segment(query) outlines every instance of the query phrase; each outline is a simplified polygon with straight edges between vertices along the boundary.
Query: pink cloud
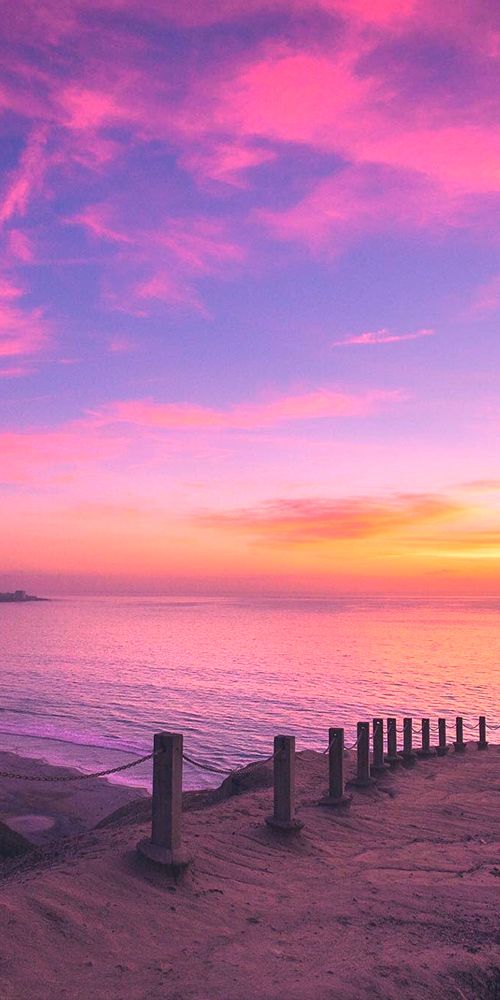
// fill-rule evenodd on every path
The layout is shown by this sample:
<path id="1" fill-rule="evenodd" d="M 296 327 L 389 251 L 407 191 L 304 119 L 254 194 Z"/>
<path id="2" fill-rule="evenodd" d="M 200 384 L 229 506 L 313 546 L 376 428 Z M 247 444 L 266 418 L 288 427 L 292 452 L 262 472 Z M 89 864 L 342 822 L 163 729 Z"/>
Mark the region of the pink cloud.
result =
<path id="1" fill-rule="evenodd" d="M 59 0 L 46 0 L 42 6 L 34 0 L 24 0 L 16 26 L 17 31 L 39 42 L 41 36 L 56 44 L 69 35 L 84 29 L 84 15 L 106 13 L 126 13 L 130 18 L 137 14 L 153 23 L 171 22 L 186 27 L 206 27 L 243 18 L 249 11 L 248 3 L 243 0 L 220 0 L 216 3 L 209 3 L 205 0 L 190 0 L 190 4 L 180 4 L 173 0 L 162 0 L 161 5 L 155 0 L 74 0 L 63 8 Z M 480 0 L 463 0 L 458 7 L 453 0 L 441 0 L 439 7 L 431 0 L 252 0 L 251 13 L 282 11 L 294 15 L 306 12 L 322 11 L 333 16 L 341 15 L 349 21 L 396 31 L 405 23 L 420 25 L 432 30 L 433 26 L 456 30 L 474 22 L 481 10 Z"/>
<path id="2" fill-rule="evenodd" d="M 354 335 L 338 341 L 334 341 L 332 346 L 359 345 L 364 345 L 385 344 L 418 339 L 424 337 L 434 336 L 435 332 L 431 329 L 423 328 L 412 333 L 402 334 L 392 334 L 388 329 L 381 329 L 377 331 L 365 332 L 358 335 Z"/>
<path id="3" fill-rule="evenodd" d="M 332 15 L 340 14 L 370 24 L 378 24 L 391 27 L 393 23 L 410 18 L 418 9 L 417 0 L 336 0 L 252 0 L 252 13 L 260 12 L 287 11 L 292 15 L 309 11 L 321 10 Z M 208 3 L 207 0 L 190 0 L 190 4 L 179 4 L 172 0 L 164 0 L 161 6 L 152 0 L 140 3 L 136 0 L 112 0 L 113 9 L 117 10 L 126 8 L 131 11 L 135 10 L 153 19 L 171 21 L 186 27 L 206 27 L 242 18 L 248 14 L 249 8 L 245 0 L 220 0 L 215 4 Z M 105 0 L 93 0 L 92 6 L 99 10 L 103 5 Z"/>
<path id="4" fill-rule="evenodd" d="M 208 81 L 208 94 L 191 94 L 185 110 L 186 142 L 195 122 L 203 120 L 202 142 L 209 143 L 209 135 L 223 129 L 235 143 L 295 143 L 340 156 L 347 167 L 312 185 L 304 199 L 282 213 L 260 213 L 257 218 L 273 223 L 276 236 L 295 227 L 295 239 L 304 238 L 305 232 L 299 216 L 318 209 L 314 230 L 332 231 L 339 218 L 355 219 L 360 231 L 373 227 L 374 214 L 389 221 L 392 215 L 388 202 L 399 193 L 396 209 L 399 222 L 423 228 L 439 219 L 439 225 L 467 225 L 474 221 L 475 204 L 470 200 L 500 192 L 500 140 L 491 104 L 479 93 L 454 105 L 427 97 L 425 103 L 416 95 L 418 115 L 408 97 L 379 65 L 370 72 L 359 72 L 360 58 L 368 56 L 374 40 L 354 33 L 332 50 L 318 51 L 318 44 L 310 50 L 277 43 L 263 45 L 251 63 L 235 66 L 230 79 Z M 325 199 L 331 192 L 333 204 L 325 206 Z M 378 190 L 369 181 L 374 176 Z M 353 202 L 346 212 L 346 200 Z"/>
<path id="5" fill-rule="evenodd" d="M 12 357 L 35 354 L 44 347 L 48 339 L 49 328 L 41 309 L 33 308 L 27 308 L 22 305 L 22 290 L 16 285 L 3 278 L 0 282 L 0 357 Z"/>
<path id="6" fill-rule="evenodd" d="M 480 194 L 500 191 L 500 134 L 492 128 L 493 122 L 463 123 L 455 125 L 440 121 L 433 125 L 417 129 L 401 127 L 401 123 L 394 123 L 391 130 L 389 119 L 377 129 L 367 133 L 363 130 L 346 142 L 349 153 L 353 158 L 369 162 L 376 162 L 418 173 L 441 185 L 450 194 Z"/>
<path id="7" fill-rule="evenodd" d="M 213 267 L 226 262 L 242 260 L 243 249 L 227 237 L 225 223 L 204 216 L 181 218 L 167 215 L 159 219 L 155 227 L 142 227 L 136 224 L 131 226 L 121 215 L 120 208 L 109 205 L 92 205 L 68 221 L 85 227 L 94 237 L 119 244 L 129 244 L 137 254 L 145 256 L 148 248 L 152 256 L 157 256 L 160 247 L 164 250 L 184 268 L 190 272 L 210 273 Z"/>
<path id="8" fill-rule="evenodd" d="M 31 372 L 27 367 L 17 366 L 18 367 L 0 368 L 0 378 L 16 378 L 25 376 Z"/>
<path id="9" fill-rule="evenodd" d="M 247 58 L 197 87 L 191 87 L 181 111 L 174 118 L 178 145 L 188 147 L 180 158 L 184 166 L 208 177 L 218 176 L 211 159 L 222 134 L 227 145 L 235 150 L 236 174 L 229 172 L 228 179 L 242 182 L 240 173 L 253 166 L 253 160 L 237 162 L 242 149 L 267 149 L 271 144 L 294 143 L 339 156 L 351 172 L 362 177 L 374 170 L 401 178 L 399 182 L 415 204 L 412 216 L 422 228 L 428 224 L 428 215 L 439 217 L 441 225 L 468 224 L 472 212 L 466 200 L 500 192 L 500 141 L 493 105 L 481 91 L 455 102 L 419 94 L 418 87 L 410 98 L 398 80 L 393 78 L 376 62 L 370 72 L 359 67 L 376 45 L 379 37 L 353 32 L 338 40 L 333 50 L 331 44 L 302 46 L 264 42 L 251 61 Z M 345 4 L 352 14 L 359 9 L 381 22 L 394 14 L 394 4 Z M 360 183 L 356 192 L 359 226 L 373 214 L 371 193 Z M 407 4 L 406 15 L 411 19 L 419 13 L 421 24 L 432 24 L 431 8 Z M 310 188 L 309 198 L 319 198 L 327 185 L 339 183 L 334 174 Z M 398 214 L 404 219 L 404 211 L 401 205 Z M 332 11 L 340 5 L 330 4 Z"/>
<path id="10" fill-rule="evenodd" d="M 21 288 L 13 282 L 7 278 L 0 276 L 0 302 L 11 302 L 20 298 L 23 294 Z"/>
<path id="11" fill-rule="evenodd" d="M 152 301 L 160 302 L 172 307 L 187 307 L 206 316 L 207 313 L 199 297 L 193 287 L 180 277 L 166 271 L 158 271 L 143 281 L 137 283 L 131 287 L 129 297 L 124 307 L 126 311 L 135 311 L 137 315 L 146 315 L 147 311 L 141 303 Z"/>
<path id="12" fill-rule="evenodd" d="M 53 429 L 34 429 L 22 432 L 8 432 L 0 434 L 0 462 L 2 480 L 21 483 L 30 481 L 35 471 L 37 478 L 37 485 L 40 485 L 40 476 L 50 480 L 55 470 L 79 467 L 111 460 L 125 451 L 128 443 L 119 436 L 103 433 L 85 420 L 71 422 Z"/>
<path id="13" fill-rule="evenodd" d="M 403 395 L 396 391 L 373 391 L 362 394 L 350 394 L 331 389 L 320 389 L 301 395 L 282 396 L 270 401 L 256 404 L 240 404 L 224 410 L 183 403 L 159 403 L 149 400 L 136 400 L 113 403 L 93 415 L 98 423 L 126 423 L 172 430 L 249 430 L 269 427 L 277 424 L 298 421 L 360 416 L 368 415 L 382 406 L 400 401 Z"/>
<path id="14" fill-rule="evenodd" d="M 183 219 L 167 215 L 158 221 L 155 227 L 135 225 L 127 227 L 126 220 L 122 219 L 119 207 L 96 205 L 89 207 L 68 221 L 83 226 L 93 237 L 116 245 L 118 253 L 114 263 L 126 278 L 126 289 L 116 290 L 116 280 L 110 284 L 106 299 L 115 308 L 138 315 L 146 315 L 148 302 L 158 302 L 173 306 L 189 307 L 206 315 L 206 311 L 192 282 L 199 276 L 217 274 L 240 262 L 244 254 L 243 248 L 230 238 L 223 222 L 201 216 Z"/>
<path id="15" fill-rule="evenodd" d="M 282 45 L 268 45 L 252 64 L 241 69 L 229 86 L 222 84 L 218 104 L 215 108 L 213 123 L 230 129 L 235 133 L 250 137 L 264 137 L 269 140 L 304 143 L 332 149 L 338 146 L 338 128 L 341 122 L 346 128 L 351 115 L 365 106 L 373 91 L 373 81 L 356 76 L 354 65 L 358 50 L 336 52 L 335 57 L 298 50 Z M 337 132 L 331 132 L 336 125 Z"/>
<path id="16" fill-rule="evenodd" d="M 181 156 L 180 161 L 183 167 L 197 178 L 203 181 L 214 181 L 231 185 L 235 187 L 246 187 L 248 182 L 244 176 L 246 172 L 264 163 L 275 160 L 277 154 L 272 150 L 257 146 L 246 145 L 237 141 L 233 142 L 212 142 L 208 141 L 205 147 L 198 144 L 196 149 L 190 150 Z"/>
<path id="17" fill-rule="evenodd" d="M 265 40 L 247 47 L 229 45 L 216 64 L 207 60 L 179 80 L 176 60 L 159 68 L 145 32 L 131 30 L 135 15 L 155 25 L 205 26 L 249 16 L 249 6 L 242 0 L 193 0 L 188 4 L 132 0 L 74 0 L 63 5 L 51 0 L 41 5 L 28 0 L 5 28 L 10 46 L 30 44 L 47 56 L 50 44 L 73 44 L 75 57 L 68 75 L 53 58 L 44 69 L 7 56 L 11 72 L 16 71 L 24 116 L 48 123 L 34 128 L 20 164 L 7 185 L 0 211 L 0 221 L 25 213 L 30 198 L 40 192 L 46 166 L 69 176 L 83 166 L 108 178 L 114 159 L 137 145 L 155 140 L 177 151 L 179 165 L 204 184 L 208 180 L 243 188 L 252 169 L 283 154 L 284 143 L 338 156 L 345 168 L 319 181 L 311 180 L 308 192 L 286 210 L 256 212 L 253 217 L 278 239 L 295 240 L 332 252 L 340 250 L 362 234 L 401 227 L 426 228 L 474 224 L 467 199 L 499 191 L 500 141 L 494 129 L 494 106 L 487 93 L 478 91 L 469 101 L 435 100 L 413 87 L 410 94 L 373 56 L 379 44 L 406 32 L 411 46 L 414 29 L 443 38 L 480 38 L 483 48 L 493 20 L 486 4 L 404 0 L 253 0 L 250 13 L 285 11 L 293 24 L 304 11 L 332 14 L 331 26 L 321 17 L 318 31 L 289 31 L 289 42 Z M 202 309 L 192 275 L 219 273 L 245 256 L 235 239 L 201 228 L 198 220 L 165 219 L 166 235 L 151 226 L 135 232 L 127 212 L 92 205 L 74 217 L 95 236 L 132 250 L 116 260 L 110 283 L 116 286 L 120 270 L 129 292 L 118 289 L 115 300 L 136 313 L 144 311 L 148 300 Z M 26 263 L 29 249 L 14 240 L 13 253 Z M 44 146 L 47 134 L 58 153 L 48 158 Z M 5 105 L 14 109 L 12 88 L 6 87 Z M 159 251 L 167 253 L 166 266 L 158 266 Z M 106 14 L 105 45 L 99 18 Z M 121 25 L 109 15 L 127 13 Z"/>
<path id="18" fill-rule="evenodd" d="M 47 163 L 45 148 L 47 137 L 45 129 L 37 127 L 32 132 L 28 139 L 18 166 L 10 175 L 0 205 L 0 224 L 4 224 L 14 216 L 21 216 L 25 214 L 30 200 L 34 194 L 40 190 Z"/>
<path id="19" fill-rule="evenodd" d="M 98 129 L 130 118 L 130 111 L 109 91 L 99 91 L 77 83 L 69 86 L 62 91 L 59 98 L 61 107 L 65 116 L 64 124 L 70 129 L 83 130 Z"/>
<path id="20" fill-rule="evenodd" d="M 34 261 L 35 255 L 32 242 L 28 235 L 20 230 L 16 229 L 11 229 L 8 234 L 7 243 L 8 241 L 8 251 L 11 256 L 22 263 L 30 263 Z"/>
<path id="21" fill-rule="evenodd" d="M 112 60 L 92 19 L 101 13 L 126 12 L 131 19 L 137 14 L 158 24 L 173 21 L 187 26 L 206 25 L 247 16 L 249 7 L 241 0 L 225 0 L 213 5 L 201 0 L 185 5 L 124 0 L 76 0 L 62 10 L 59 3 L 25 4 L 15 24 L 8 27 L 13 42 L 29 38 L 43 48 L 46 40 L 74 37 L 76 49 L 75 71 L 69 80 L 60 78 L 57 70 L 44 71 L 47 118 L 58 127 L 58 167 L 80 164 L 105 172 L 113 158 L 131 145 L 155 139 L 177 148 L 180 165 L 199 179 L 244 186 L 249 170 L 279 155 L 276 144 L 295 143 L 337 155 L 362 175 L 374 167 L 401 173 L 407 195 L 414 202 L 413 223 L 423 227 L 438 217 L 441 225 L 463 221 L 462 198 L 498 190 L 500 141 L 492 128 L 492 105 L 479 94 L 467 109 L 448 101 L 421 103 L 417 92 L 410 101 L 380 67 L 369 70 L 359 62 L 374 50 L 382 37 L 416 27 L 442 35 L 473 32 L 478 13 L 470 2 L 435 5 L 425 0 L 254 0 L 252 11 L 321 11 L 343 17 L 351 30 L 336 31 L 334 45 L 329 35 L 308 38 L 305 43 L 266 42 L 245 52 L 229 51 L 216 67 L 211 65 L 186 78 L 180 91 L 174 70 L 165 65 L 160 74 L 148 58 L 148 42 L 128 27 L 106 26 Z M 257 216 L 277 237 L 308 240 L 307 227 L 298 217 L 324 199 L 329 183 L 335 197 L 339 181 L 335 176 L 311 186 L 308 196 L 285 213 L 263 213 Z M 35 129 L 21 165 L 4 197 L 3 213 L 24 212 L 27 198 L 37 190 L 37 169 L 43 169 L 40 132 Z M 360 230 L 373 228 L 374 202 L 368 187 L 358 183 L 354 192 L 359 208 L 340 212 Z M 89 215 L 95 208 L 81 212 L 77 218 L 104 238 L 127 242 L 129 225 L 122 225 L 119 238 L 115 225 Z M 325 231 L 338 227 L 338 218 L 329 208 L 321 228 Z M 110 125 L 130 129 L 128 142 L 109 135 Z M 405 211 L 400 202 L 397 215 L 404 223 Z M 487 27 L 486 6 L 478 20 Z M 387 213 L 382 197 L 379 217 Z M 19 73 L 28 79 L 21 59 Z"/>
<path id="22" fill-rule="evenodd" d="M 472 302 L 472 313 L 485 313 L 500 310 L 500 274 L 493 276 L 479 288 Z"/>
<path id="23" fill-rule="evenodd" d="M 332 176 L 316 183 L 304 198 L 289 208 L 279 211 L 261 211 L 257 213 L 259 219 L 267 226 L 274 237 L 280 240 L 304 242 L 312 249 L 338 253 L 367 234 L 391 231 L 437 230 L 453 222 L 457 225 L 462 218 L 461 206 L 454 201 L 443 197 L 443 193 L 424 178 L 378 165 L 347 166 Z"/>
<path id="24" fill-rule="evenodd" d="M 130 353 L 135 349 L 136 345 L 132 338 L 125 336 L 113 336 L 108 342 L 108 348 L 111 353 Z"/>
<path id="25" fill-rule="evenodd" d="M 460 484 L 461 488 L 475 492 L 491 492 L 495 493 L 500 492 L 500 479 L 481 479 L 464 482 Z"/>
<path id="26" fill-rule="evenodd" d="M 187 219 L 178 219 L 170 217 L 166 219 L 154 234 L 153 239 L 158 245 L 167 249 L 174 259 L 176 258 L 180 266 L 192 273 L 209 274 L 217 267 L 240 260 L 244 257 L 242 248 L 226 237 L 224 224 L 218 221 L 202 217 Z"/>
<path id="27" fill-rule="evenodd" d="M 86 229 L 93 237 L 114 243 L 121 243 L 130 244 L 134 242 L 132 236 L 127 234 L 124 230 L 114 224 L 112 220 L 112 212 L 109 205 L 100 204 L 88 206 L 82 211 L 68 220 L 69 223 L 80 225 Z"/>
<path id="28" fill-rule="evenodd" d="M 380 25 L 390 29 L 400 23 L 413 18 L 417 13 L 419 5 L 418 0 L 318 0 L 317 6 L 333 13 L 339 12 L 350 18 L 358 18 L 363 22 Z M 304 0 L 304 6 L 313 6 L 313 0 Z"/>

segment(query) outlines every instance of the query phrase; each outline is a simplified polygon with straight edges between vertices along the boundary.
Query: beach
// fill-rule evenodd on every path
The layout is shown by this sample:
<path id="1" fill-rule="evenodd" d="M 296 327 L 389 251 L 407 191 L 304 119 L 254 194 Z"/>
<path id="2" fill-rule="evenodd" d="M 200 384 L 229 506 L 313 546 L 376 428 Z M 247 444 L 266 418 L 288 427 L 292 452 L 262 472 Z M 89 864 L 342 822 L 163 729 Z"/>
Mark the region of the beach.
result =
<path id="1" fill-rule="evenodd" d="M 55 767 L 42 760 L 4 751 L 0 753 L 0 772 L 6 772 L 34 777 L 45 776 L 46 781 L 14 779 L 0 776 L 0 820 L 39 846 L 64 837 L 77 836 L 92 828 L 109 813 L 147 793 L 144 789 L 115 784 L 103 779 L 95 778 L 73 781 L 60 780 L 81 773 L 74 768 Z"/>
<path id="2" fill-rule="evenodd" d="M 267 761 L 226 780 L 220 790 L 186 796 L 182 838 L 192 864 L 178 882 L 137 854 L 136 842 L 149 834 L 149 800 L 126 801 L 96 829 L 37 849 L 35 854 L 3 862 L 0 916 L 0 994 L 8 1000 L 78 1000 L 113 998 L 188 1000 L 328 1000 L 461 998 L 467 1000 L 498 997 L 500 988 L 500 949 L 499 746 L 480 754 L 471 743 L 466 753 L 420 761 L 415 768 L 392 770 L 368 791 L 355 791 L 350 810 L 345 814 L 316 805 L 326 788 L 326 757 L 306 750 L 297 757 L 297 813 L 304 825 L 301 833 L 289 839 L 268 829 L 264 819 L 272 810 L 272 764 Z M 354 773 L 354 753 L 346 754 L 347 772 Z"/>

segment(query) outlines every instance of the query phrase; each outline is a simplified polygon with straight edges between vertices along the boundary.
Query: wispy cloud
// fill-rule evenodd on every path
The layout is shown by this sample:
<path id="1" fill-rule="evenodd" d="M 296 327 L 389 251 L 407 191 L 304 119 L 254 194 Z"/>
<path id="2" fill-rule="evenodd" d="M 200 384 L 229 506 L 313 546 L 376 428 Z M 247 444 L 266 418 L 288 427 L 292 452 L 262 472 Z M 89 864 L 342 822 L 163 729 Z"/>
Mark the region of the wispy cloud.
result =
<path id="1" fill-rule="evenodd" d="M 26 307 L 23 302 L 23 290 L 16 284 L 7 279 L 0 279 L 0 357 L 14 357 L 37 354 L 46 344 L 49 336 L 49 325 L 41 309 Z"/>
<path id="2" fill-rule="evenodd" d="M 114 278 L 108 282 L 107 301 L 115 308 L 137 315 L 146 315 L 150 305 L 155 302 L 177 307 L 182 306 L 205 314 L 206 310 L 194 285 L 198 278 L 221 273 L 240 262 L 244 254 L 243 248 L 229 235 L 227 226 L 221 221 L 202 216 L 185 217 L 163 216 L 154 226 L 137 224 L 131 226 L 118 206 L 100 204 L 88 207 L 68 221 L 84 227 L 92 238 L 109 244 L 117 250 L 108 262 L 107 271 Z"/>
<path id="3" fill-rule="evenodd" d="M 473 314 L 491 313 L 500 310 L 500 273 L 492 276 L 489 280 L 482 284 L 476 292 L 473 298 L 471 310 Z"/>
<path id="4" fill-rule="evenodd" d="M 250 170 L 263 164 L 271 162 L 277 158 L 277 152 L 261 145 L 228 140 L 222 141 L 214 136 L 213 140 L 208 139 L 202 146 L 188 151 L 180 157 L 180 164 L 197 179 L 203 182 L 212 181 L 226 184 L 238 188 L 245 188 L 248 184 L 248 174 Z"/>
<path id="5" fill-rule="evenodd" d="M 108 349 L 111 353 L 118 354 L 127 354 L 133 351 L 137 348 L 137 345 L 133 338 L 121 335 L 121 336 L 112 336 L 108 341 Z"/>
<path id="6" fill-rule="evenodd" d="M 89 232 L 91 236 L 99 240 L 119 244 L 133 244 L 135 240 L 133 235 L 127 232 L 114 221 L 112 209 L 109 204 L 94 204 L 87 207 L 66 221 L 72 224 L 80 225 Z"/>
<path id="7" fill-rule="evenodd" d="M 245 403 L 222 409 L 209 408 L 191 403 L 158 403 L 151 400 L 128 400 L 105 404 L 98 410 L 89 411 L 80 418 L 51 427 L 35 427 L 22 431 L 0 434 L 0 461 L 3 481 L 21 482 L 46 481 L 71 469 L 80 473 L 83 467 L 93 467 L 96 472 L 109 468 L 110 462 L 118 460 L 125 476 L 131 462 L 135 469 L 137 460 L 142 470 L 150 463 L 153 470 L 163 463 L 166 452 L 174 454 L 206 456 L 210 449 L 209 433 L 224 434 L 236 431 L 254 431 L 303 421 L 365 417 L 398 403 L 403 397 L 399 392 L 374 391 L 356 394 L 327 389 L 322 389 L 299 395 L 282 395 L 261 403 Z M 204 431 L 202 444 L 199 433 Z"/>
<path id="8" fill-rule="evenodd" d="M 500 478 L 491 478 L 489 479 L 480 479 L 468 481 L 461 484 L 461 488 L 475 492 L 481 493 L 500 492 Z"/>
<path id="9" fill-rule="evenodd" d="M 47 137 L 46 128 L 35 127 L 29 136 L 18 166 L 8 178 L 5 190 L 0 201 L 0 225 L 4 224 L 13 217 L 25 215 L 31 198 L 35 192 L 40 190 L 47 163 L 45 149 Z"/>
<path id="10" fill-rule="evenodd" d="M 56 474 L 67 473 L 71 470 L 98 466 L 102 462 L 108 462 L 126 451 L 127 441 L 118 435 L 104 434 L 89 425 L 87 420 L 68 422 L 56 428 L 35 428 L 24 431 L 5 432 L 0 434 L 0 447 L 1 479 L 6 482 L 22 483 L 35 481 L 40 488 Z"/>
<path id="11" fill-rule="evenodd" d="M 366 345 L 389 344 L 404 341 L 409 341 L 431 336 L 435 336 L 435 331 L 431 329 L 423 328 L 411 333 L 401 334 L 397 334 L 393 333 L 387 329 L 383 328 L 376 331 L 372 331 L 350 336 L 340 340 L 333 341 L 332 346 L 361 345 Z"/>
<path id="12" fill-rule="evenodd" d="M 31 370 L 28 366 L 12 366 L 10 367 L 0 367 L 0 379 L 4 379 L 17 378 L 25 376 L 30 374 Z"/>
<path id="13" fill-rule="evenodd" d="M 32 241 L 28 235 L 19 229 L 10 229 L 7 238 L 7 251 L 10 257 L 14 260 L 24 264 L 33 262 L 35 258 L 35 254 Z"/>
<path id="14" fill-rule="evenodd" d="M 224 410 L 187 403 L 161 403 L 150 400 L 132 400 L 112 403 L 91 415 L 100 423 L 127 423 L 141 426 L 174 430 L 252 430 L 290 422 L 365 416 L 385 406 L 400 402 L 404 395 L 398 391 L 375 390 L 356 394 L 326 388 L 299 395 L 285 395 L 260 403 L 239 404 Z"/>
<path id="15" fill-rule="evenodd" d="M 366 236 L 384 233 L 401 234 L 424 231 L 436 234 L 451 226 L 466 225 L 465 204 L 470 211 L 472 203 L 466 203 L 452 196 L 444 197 L 440 187 L 427 175 L 382 163 L 353 163 L 343 167 L 333 175 L 312 183 L 306 194 L 299 200 L 283 209 L 264 209 L 257 212 L 258 219 L 276 240 L 306 244 L 315 253 L 330 256 L 340 254 Z"/>

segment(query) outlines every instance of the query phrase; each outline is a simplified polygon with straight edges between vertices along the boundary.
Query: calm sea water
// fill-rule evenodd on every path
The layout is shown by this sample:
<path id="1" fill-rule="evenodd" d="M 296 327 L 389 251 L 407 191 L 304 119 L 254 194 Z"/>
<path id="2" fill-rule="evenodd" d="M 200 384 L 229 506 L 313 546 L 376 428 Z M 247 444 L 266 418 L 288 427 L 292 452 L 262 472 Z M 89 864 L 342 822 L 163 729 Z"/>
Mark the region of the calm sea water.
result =
<path id="1" fill-rule="evenodd" d="M 164 729 L 184 732 L 186 752 L 222 767 L 245 763 L 270 752 L 274 733 L 296 734 L 298 747 L 325 748 L 328 726 L 343 724 L 352 736 L 356 721 L 379 715 L 448 716 L 462 715 L 475 722 L 479 713 L 500 720 L 500 601 L 471 599 L 405 600 L 202 599 L 204 598 L 66 598 L 47 603 L 0 605 L 0 747 L 43 758 L 52 763 L 77 765 L 89 771 L 118 764 L 150 750 L 153 732 Z M 222 780 L 185 765 L 185 786 L 198 787 Z M 120 780 L 133 784 L 149 783 L 150 764 L 125 773 Z"/>

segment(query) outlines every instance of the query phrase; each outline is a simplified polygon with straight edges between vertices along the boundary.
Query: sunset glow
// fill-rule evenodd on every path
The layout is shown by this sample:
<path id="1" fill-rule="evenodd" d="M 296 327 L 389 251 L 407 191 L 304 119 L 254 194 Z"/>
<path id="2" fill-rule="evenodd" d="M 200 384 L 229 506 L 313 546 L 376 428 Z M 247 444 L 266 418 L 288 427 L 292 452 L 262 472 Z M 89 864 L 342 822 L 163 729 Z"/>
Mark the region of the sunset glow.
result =
<path id="1" fill-rule="evenodd" d="M 261 0 L 175 3 L 171 0 L 22 0 L 4 21 L 2 47 L 2 181 L 0 192 L 0 484 L 2 511 L 0 590 L 16 586 L 53 593 L 190 592 L 500 594 L 500 421 L 499 258 L 500 152 L 498 109 L 500 22 L 494 0 Z"/>

